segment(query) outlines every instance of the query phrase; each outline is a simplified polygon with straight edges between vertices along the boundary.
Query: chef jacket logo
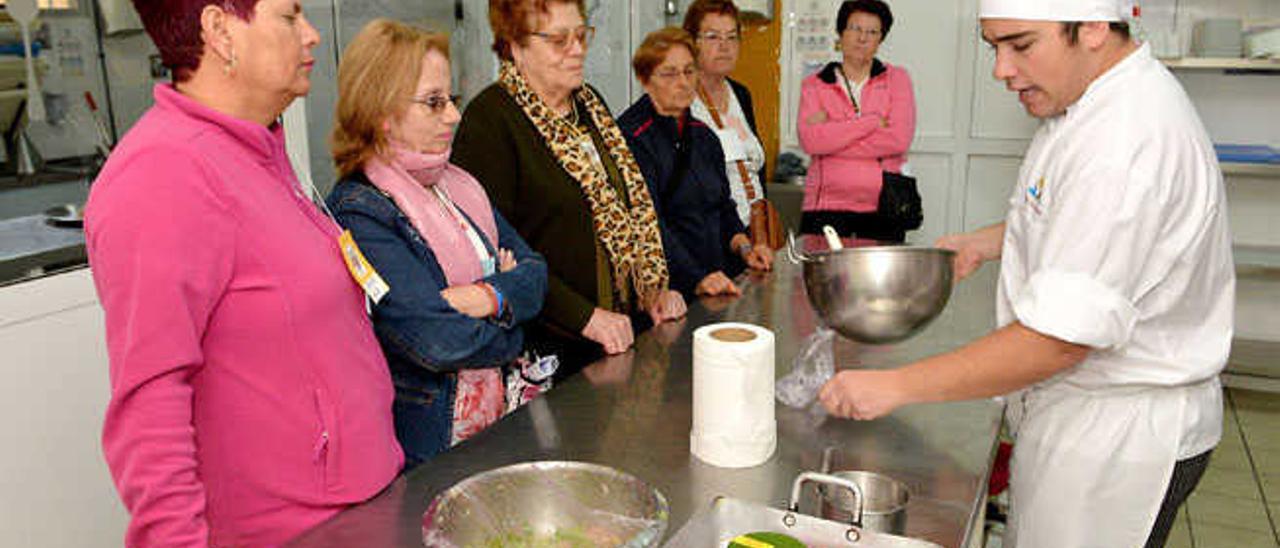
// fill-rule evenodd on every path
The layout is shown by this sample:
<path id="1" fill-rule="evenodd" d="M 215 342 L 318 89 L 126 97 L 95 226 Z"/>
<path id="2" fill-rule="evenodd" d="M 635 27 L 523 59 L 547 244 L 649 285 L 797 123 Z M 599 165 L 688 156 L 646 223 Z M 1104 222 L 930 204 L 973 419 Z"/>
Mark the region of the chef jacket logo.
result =
<path id="1" fill-rule="evenodd" d="M 1035 183 L 1028 186 L 1027 191 L 1027 201 L 1032 207 L 1036 214 L 1041 214 L 1041 206 L 1043 201 L 1043 197 L 1046 181 L 1042 175 Z"/>

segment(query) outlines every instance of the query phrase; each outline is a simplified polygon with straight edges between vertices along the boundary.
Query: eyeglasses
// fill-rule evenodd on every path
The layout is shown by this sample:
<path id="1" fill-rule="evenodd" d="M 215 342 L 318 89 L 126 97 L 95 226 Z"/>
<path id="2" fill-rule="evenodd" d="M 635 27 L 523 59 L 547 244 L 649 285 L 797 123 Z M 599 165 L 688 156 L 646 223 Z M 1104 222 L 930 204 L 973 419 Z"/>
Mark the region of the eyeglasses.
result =
<path id="1" fill-rule="evenodd" d="M 532 35 L 544 39 L 553 47 L 562 50 L 567 51 L 575 41 L 585 49 L 593 39 L 596 29 L 591 26 L 581 26 L 574 29 L 553 33 L 533 32 Z"/>
<path id="2" fill-rule="evenodd" d="M 436 94 L 424 98 L 416 97 L 410 98 L 410 102 L 426 106 L 432 114 L 439 114 L 446 110 L 449 105 L 457 106 L 460 100 L 460 96 L 456 95 L 450 95 Z"/>
<path id="3" fill-rule="evenodd" d="M 736 32 L 719 33 L 711 31 L 698 33 L 697 39 L 709 42 L 736 43 L 741 39 L 740 35 Z"/>
<path id="4" fill-rule="evenodd" d="M 691 66 L 682 70 L 672 69 L 666 69 L 655 71 L 652 76 L 665 80 L 673 80 L 677 78 L 692 79 L 696 76 L 697 70 Z"/>
<path id="5" fill-rule="evenodd" d="M 851 32 L 864 37 L 871 38 L 876 38 L 882 35 L 882 31 L 879 29 L 864 29 L 856 25 L 851 25 L 845 28 L 845 32 Z"/>

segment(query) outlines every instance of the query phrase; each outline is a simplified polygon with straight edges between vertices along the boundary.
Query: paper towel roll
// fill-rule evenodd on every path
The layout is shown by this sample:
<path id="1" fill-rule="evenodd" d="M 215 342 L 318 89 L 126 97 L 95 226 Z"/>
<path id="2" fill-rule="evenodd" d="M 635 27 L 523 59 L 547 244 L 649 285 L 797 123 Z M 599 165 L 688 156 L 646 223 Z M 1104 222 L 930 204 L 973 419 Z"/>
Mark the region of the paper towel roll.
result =
<path id="1" fill-rule="evenodd" d="M 719 323 L 700 327 L 693 333 L 693 412 L 690 439 L 691 452 L 700 459 L 715 466 L 734 468 L 756 466 L 768 460 L 776 448 L 776 426 L 774 412 L 774 335 L 768 330 L 755 325 L 740 323 Z"/>

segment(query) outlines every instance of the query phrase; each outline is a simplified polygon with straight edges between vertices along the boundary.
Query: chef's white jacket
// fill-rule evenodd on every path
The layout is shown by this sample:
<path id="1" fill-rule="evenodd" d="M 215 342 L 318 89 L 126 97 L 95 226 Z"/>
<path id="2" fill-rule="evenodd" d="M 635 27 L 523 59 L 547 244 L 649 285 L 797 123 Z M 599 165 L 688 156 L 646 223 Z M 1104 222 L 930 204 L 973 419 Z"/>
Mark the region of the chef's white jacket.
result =
<path id="1" fill-rule="evenodd" d="M 1045 121 L 1037 132 L 1023 162 L 1007 218 L 998 293 L 998 324 L 1016 321 L 1040 333 L 1094 348 L 1084 362 L 1011 398 L 1007 418 L 1016 435 L 1011 535 L 1014 546 L 1140 546 L 1153 522 L 1174 462 L 1210 450 L 1221 437 L 1222 403 L 1217 376 L 1226 363 L 1232 336 L 1235 280 L 1223 181 L 1211 142 L 1190 101 L 1176 79 L 1143 46 L 1094 81 L 1081 98 L 1061 115 Z"/>

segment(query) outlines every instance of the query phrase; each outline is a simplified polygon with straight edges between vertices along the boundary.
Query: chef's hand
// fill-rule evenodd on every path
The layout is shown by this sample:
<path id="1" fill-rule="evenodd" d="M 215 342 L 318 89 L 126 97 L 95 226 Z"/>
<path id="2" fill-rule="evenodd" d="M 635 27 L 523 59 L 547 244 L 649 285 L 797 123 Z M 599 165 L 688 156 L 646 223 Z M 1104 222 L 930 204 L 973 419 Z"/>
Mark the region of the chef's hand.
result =
<path id="1" fill-rule="evenodd" d="M 715 271 L 704 277 L 698 284 L 694 291 L 699 295 L 740 295 L 741 291 L 737 287 L 722 271 Z"/>
<path id="2" fill-rule="evenodd" d="M 601 344 L 606 354 L 617 354 L 625 351 L 634 343 L 634 337 L 629 316 L 612 312 L 597 307 L 581 333 L 585 338 Z"/>
<path id="3" fill-rule="evenodd" d="M 687 311 L 686 303 L 680 293 L 673 290 L 666 290 L 661 293 L 649 307 L 648 312 L 655 326 L 663 322 L 683 317 Z"/>
<path id="4" fill-rule="evenodd" d="M 905 403 L 903 392 L 899 383 L 900 376 L 894 370 L 846 370 L 838 373 L 821 388 L 819 398 L 826 410 L 833 416 L 863 420 L 871 420 L 886 415 Z"/>
<path id="5" fill-rule="evenodd" d="M 956 254 L 953 260 L 953 268 L 956 282 L 974 273 L 984 262 L 1000 258 L 1003 243 L 1004 225 L 1000 223 L 971 232 L 944 236 L 935 241 L 936 247 L 954 250 Z"/>
<path id="6" fill-rule="evenodd" d="M 957 282 L 967 277 L 980 268 L 984 260 L 976 251 L 971 248 L 953 240 L 947 239 L 958 237 L 956 236 L 947 236 L 938 240 L 936 247 L 950 249 L 956 252 L 953 261 L 953 271 Z"/>

